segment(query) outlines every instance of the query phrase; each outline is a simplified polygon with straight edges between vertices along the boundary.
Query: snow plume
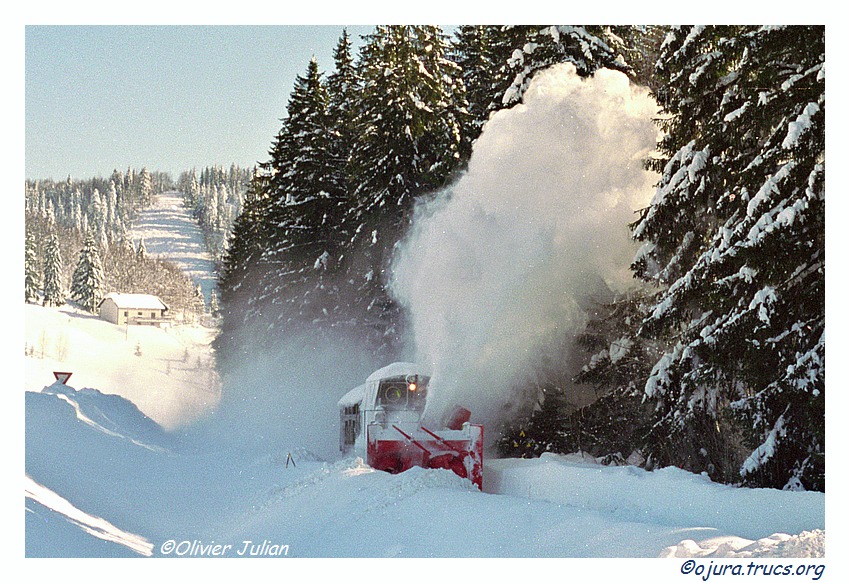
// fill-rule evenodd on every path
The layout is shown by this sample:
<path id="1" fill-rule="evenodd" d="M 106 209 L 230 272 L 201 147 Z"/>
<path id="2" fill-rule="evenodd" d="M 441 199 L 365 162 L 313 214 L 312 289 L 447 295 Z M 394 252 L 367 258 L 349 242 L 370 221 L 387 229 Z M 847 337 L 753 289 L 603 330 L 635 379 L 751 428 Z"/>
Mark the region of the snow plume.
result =
<path id="1" fill-rule="evenodd" d="M 361 343 L 341 333 L 332 338 L 306 334 L 292 335 L 281 339 L 274 348 L 257 348 L 249 333 L 243 330 L 239 346 L 245 347 L 240 357 L 230 356 L 222 369 L 222 397 L 218 408 L 197 430 L 210 442 L 226 446 L 245 447 L 258 451 L 271 449 L 284 459 L 289 452 L 296 459 L 335 459 L 339 453 L 339 422 L 338 399 L 353 387 L 359 385 L 379 364 L 364 352 Z"/>
<path id="2" fill-rule="evenodd" d="M 573 66 L 564 63 L 537 74 L 519 105 L 492 115 L 477 142 L 467 171 L 456 183 L 418 210 L 410 235 L 397 252 L 391 289 L 396 298 L 408 309 L 417 359 L 434 371 L 426 417 L 435 423 L 457 404 L 472 410 L 474 420 L 496 427 L 527 398 L 514 389 L 530 378 L 545 351 L 562 345 L 582 330 L 587 318 L 581 306 L 602 290 L 623 291 L 634 282 L 628 269 L 636 250 L 626 225 L 636 219 L 634 212 L 648 204 L 657 177 L 643 168 L 642 161 L 654 151 L 657 130 L 651 120 L 658 109 L 646 90 L 631 86 L 625 74 L 600 69 L 593 78 L 581 80 Z"/>

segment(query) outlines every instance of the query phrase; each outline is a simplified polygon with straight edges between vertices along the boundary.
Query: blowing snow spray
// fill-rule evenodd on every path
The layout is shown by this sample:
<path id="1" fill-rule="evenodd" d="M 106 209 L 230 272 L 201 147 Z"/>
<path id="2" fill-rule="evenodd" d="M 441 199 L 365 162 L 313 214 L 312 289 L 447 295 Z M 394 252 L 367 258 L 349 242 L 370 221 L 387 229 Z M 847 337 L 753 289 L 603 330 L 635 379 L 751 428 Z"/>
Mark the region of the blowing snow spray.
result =
<path id="1" fill-rule="evenodd" d="M 623 291 L 633 283 L 629 268 L 636 250 L 626 225 L 634 220 L 634 210 L 647 206 L 657 177 L 642 166 L 655 147 L 657 130 L 651 121 L 659 109 L 647 90 L 633 86 L 622 73 L 601 69 L 590 79 L 580 79 L 572 65 L 562 64 L 537 74 L 518 106 L 493 114 L 476 143 L 467 172 L 451 187 L 417 210 L 411 234 L 397 253 L 391 290 L 410 315 L 417 362 L 433 371 L 431 393 L 424 419 L 442 420 L 456 404 L 473 411 L 474 421 L 489 426 L 511 414 L 523 399 L 512 389 L 537 366 L 536 355 L 547 346 L 581 331 L 587 319 L 580 305 L 600 289 Z"/>

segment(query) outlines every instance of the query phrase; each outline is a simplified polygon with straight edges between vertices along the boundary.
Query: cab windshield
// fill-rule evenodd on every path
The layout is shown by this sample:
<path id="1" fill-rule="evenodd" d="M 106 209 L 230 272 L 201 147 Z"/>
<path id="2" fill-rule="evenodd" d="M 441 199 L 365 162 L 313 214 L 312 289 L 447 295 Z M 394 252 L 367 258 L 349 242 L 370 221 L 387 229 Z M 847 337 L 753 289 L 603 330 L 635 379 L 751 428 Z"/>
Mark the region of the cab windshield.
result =
<path id="1" fill-rule="evenodd" d="M 383 380 L 379 386 L 377 404 L 387 410 L 415 410 L 420 411 L 424 409 L 427 391 L 427 384 L 428 378 L 420 375 L 410 375 L 406 377 L 396 377 Z"/>

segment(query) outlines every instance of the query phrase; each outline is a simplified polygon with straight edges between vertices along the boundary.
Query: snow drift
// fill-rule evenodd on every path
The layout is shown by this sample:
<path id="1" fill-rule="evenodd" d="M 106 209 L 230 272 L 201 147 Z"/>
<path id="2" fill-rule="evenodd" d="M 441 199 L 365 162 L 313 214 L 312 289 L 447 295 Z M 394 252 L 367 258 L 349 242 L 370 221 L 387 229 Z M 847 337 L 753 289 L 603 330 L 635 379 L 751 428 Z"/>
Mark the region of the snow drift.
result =
<path id="1" fill-rule="evenodd" d="M 635 210 L 645 206 L 653 191 L 654 175 L 644 170 L 642 162 L 654 149 L 657 132 L 651 121 L 658 107 L 645 90 L 631 86 L 625 74 L 602 69 L 589 79 L 578 78 L 572 65 L 563 63 L 536 75 L 519 106 L 493 114 L 476 143 L 467 172 L 450 188 L 418 210 L 410 236 L 397 255 L 390 289 L 410 314 L 417 361 L 434 369 L 428 415 L 436 420 L 455 404 L 471 409 L 475 421 L 491 426 L 519 400 L 512 390 L 517 381 L 529 375 L 542 349 L 569 340 L 586 323 L 582 303 L 608 289 L 623 290 L 633 282 L 628 267 L 636 251 L 627 228 Z"/>

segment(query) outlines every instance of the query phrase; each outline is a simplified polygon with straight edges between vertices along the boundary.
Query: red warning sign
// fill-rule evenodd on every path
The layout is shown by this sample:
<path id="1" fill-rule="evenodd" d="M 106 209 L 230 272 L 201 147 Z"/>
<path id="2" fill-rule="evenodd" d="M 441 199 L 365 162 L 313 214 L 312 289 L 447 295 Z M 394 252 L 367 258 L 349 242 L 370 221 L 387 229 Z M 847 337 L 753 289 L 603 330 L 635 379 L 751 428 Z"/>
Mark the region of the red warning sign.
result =
<path id="1" fill-rule="evenodd" d="M 68 380 L 72 375 L 72 373 L 70 372 L 54 372 L 54 377 L 63 384 L 66 384 Z"/>

